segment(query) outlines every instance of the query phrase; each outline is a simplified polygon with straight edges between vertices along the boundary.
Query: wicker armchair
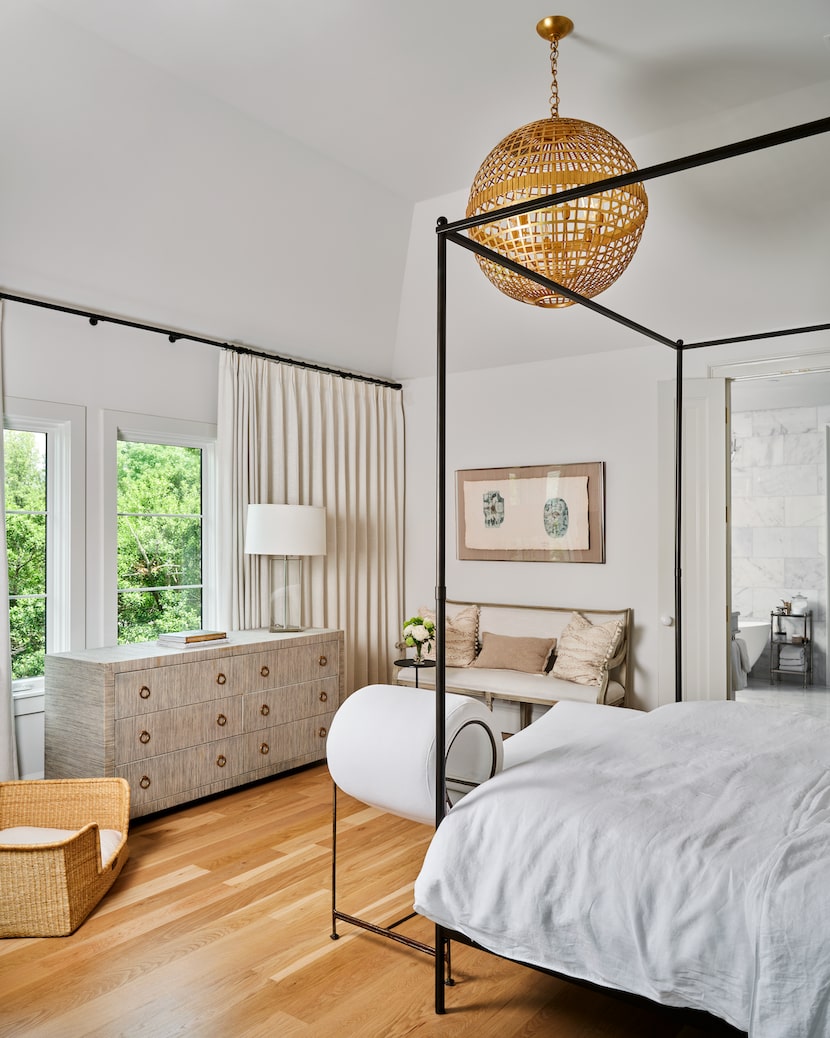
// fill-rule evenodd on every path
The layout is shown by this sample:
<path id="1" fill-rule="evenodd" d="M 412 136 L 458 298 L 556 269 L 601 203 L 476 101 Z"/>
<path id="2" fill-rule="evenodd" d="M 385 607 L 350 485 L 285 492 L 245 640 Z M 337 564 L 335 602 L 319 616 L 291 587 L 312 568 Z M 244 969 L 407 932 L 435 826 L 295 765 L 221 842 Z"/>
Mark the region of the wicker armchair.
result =
<path id="1" fill-rule="evenodd" d="M 97 778 L 89 779 L 29 780 L 0 783 L 0 937 L 61 936 L 72 933 L 86 918 L 117 878 L 127 857 L 130 794 L 128 782 L 119 778 Z M 57 834 L 36 834 L 30 843 L 26 833 L 8 834 L 8 830 L 23 828 L 65 830 Z M 108 842 L 118 842 L 102 862 L 101 831 L 115 831 Z M 50 842 L 37 842 L 45 837 Z"/>

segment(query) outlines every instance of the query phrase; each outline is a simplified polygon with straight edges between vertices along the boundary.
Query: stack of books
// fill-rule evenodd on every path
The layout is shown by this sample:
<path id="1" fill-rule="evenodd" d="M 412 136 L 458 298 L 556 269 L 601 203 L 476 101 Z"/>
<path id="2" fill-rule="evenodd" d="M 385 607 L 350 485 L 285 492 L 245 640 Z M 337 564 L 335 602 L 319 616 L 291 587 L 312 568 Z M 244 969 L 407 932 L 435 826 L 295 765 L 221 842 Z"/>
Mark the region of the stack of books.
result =
<path id="1" fill-rule="evenodd" d="M 223 643 L 228 641 L 227 632 L 222 631 L 199 630 L 165 633 L 158 636 L 159 644 L 176 647 L 196 647 L 211 644 Z"/>

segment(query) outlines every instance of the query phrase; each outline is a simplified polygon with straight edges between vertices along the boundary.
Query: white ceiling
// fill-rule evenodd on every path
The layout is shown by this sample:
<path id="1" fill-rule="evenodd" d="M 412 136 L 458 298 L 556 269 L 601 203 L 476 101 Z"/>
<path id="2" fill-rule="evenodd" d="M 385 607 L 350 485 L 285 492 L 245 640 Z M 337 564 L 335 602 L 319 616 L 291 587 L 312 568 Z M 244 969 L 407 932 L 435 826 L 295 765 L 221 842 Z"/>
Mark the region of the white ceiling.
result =
<path id="1" fill-rule="evenodd" d="M 573 19 L 576 31 L 560 44 L 560 114 L 598 123 L 623 141 L 641 167 L 826 116 L 830 105 L 830 0 L 794 0 L 786 10 L 768 0 L 571 0 L 563 9 L 524 0 L 253 0 L 0 0 L 0 86 L 11 103 L 0 107 L 4 159 L 0 167 L 0 285 L 13 290 L 341 367 L 402 379 L 418 377 L 434 346 L 435 220 L 463 216 L 469 184 L 488 151 L 509 131 L 549 113 L 549 46 L 534 31 L 541 17 L 559 12 Z M 830 134 L 649 183 L 649 221 L 634 263 L 598 302 L 665 335 L 691 341 L 826 321 Z M 553 313 L 515 303 L 491 287 L 467 254 L 455 249 L 451 257 L 450 368 L 462 371 L 641 346 L 645 339 L 576 306 Z M 310 208 L 335 195 L 332 267 L 321 302 L 319 240 L 302 222 Z"/>
<path id="2" fill-rule="evenodd" d="M 794 0 L 788 5 L 762 0 L 628 0 L 571 0 L 559 10 L 539 0 L 319 0 L 39 0 L 42 6 L 257 120 L 416 202 L 466 186 L 492 145 L 518 125 L 549 114 L 550 69 L 547 44 L 535 32 L 536 21 L 549 14 L 564 13 L 576 23 L 574 33 L 559 45 L 560 114 L 595 121 L 625 141 L 830 79 L 830 11 L 826 0 Z"/>

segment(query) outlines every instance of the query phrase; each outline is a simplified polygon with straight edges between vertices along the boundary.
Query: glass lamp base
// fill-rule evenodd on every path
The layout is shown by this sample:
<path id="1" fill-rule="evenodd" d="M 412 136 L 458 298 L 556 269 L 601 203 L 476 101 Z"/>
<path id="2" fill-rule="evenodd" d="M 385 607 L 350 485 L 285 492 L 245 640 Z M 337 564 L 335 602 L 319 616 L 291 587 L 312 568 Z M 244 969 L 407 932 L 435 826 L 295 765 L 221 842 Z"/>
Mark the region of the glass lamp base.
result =
<path id="1" fill-rule="evenodd" d="M 271 558 L 270 575 L 270 632 L 275 633 L 299 632 L 305 629 L 302 624 L 302 557 L 276 556 Z"/>

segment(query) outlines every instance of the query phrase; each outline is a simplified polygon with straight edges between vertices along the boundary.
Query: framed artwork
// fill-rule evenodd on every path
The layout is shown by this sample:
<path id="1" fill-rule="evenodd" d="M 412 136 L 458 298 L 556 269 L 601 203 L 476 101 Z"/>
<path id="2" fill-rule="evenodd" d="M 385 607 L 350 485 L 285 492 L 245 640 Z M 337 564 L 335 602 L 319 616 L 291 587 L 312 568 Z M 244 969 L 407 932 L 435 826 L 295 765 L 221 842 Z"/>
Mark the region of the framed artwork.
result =
<path id="1" fill-rule="evenodd" d="M 457 556 L 463 560 L 605 563 L 604 524 L 604 462 L 591 463 L 462 470 L 457 471 Z"/>

